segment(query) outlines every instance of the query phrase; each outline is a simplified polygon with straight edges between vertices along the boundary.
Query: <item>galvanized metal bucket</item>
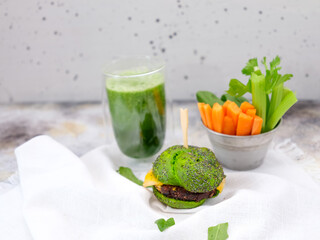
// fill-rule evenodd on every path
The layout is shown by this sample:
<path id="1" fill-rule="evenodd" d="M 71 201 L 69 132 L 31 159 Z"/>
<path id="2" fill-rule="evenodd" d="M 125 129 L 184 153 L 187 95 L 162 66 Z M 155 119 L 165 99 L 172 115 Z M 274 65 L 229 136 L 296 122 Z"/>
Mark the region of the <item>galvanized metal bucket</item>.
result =
<path id="1" fill-rule="evenodd" d="M 215 154 L 219 162 L 224 166 L 230 169 L 235 170 L 241 170 L 241 171 L 254 169 L 258 167 L 262 164 L 267 152 L 269 146 L 276 132 L 281 124 L 282 120 L 280 120 L 277 126 L 272 130 L 268 132 L 256 135 L 244 136 L 237 136 L 229 135 L 218 133 L 209 129 L 203 125 L 207 132 L 208 136 L 213 148 Z"/>

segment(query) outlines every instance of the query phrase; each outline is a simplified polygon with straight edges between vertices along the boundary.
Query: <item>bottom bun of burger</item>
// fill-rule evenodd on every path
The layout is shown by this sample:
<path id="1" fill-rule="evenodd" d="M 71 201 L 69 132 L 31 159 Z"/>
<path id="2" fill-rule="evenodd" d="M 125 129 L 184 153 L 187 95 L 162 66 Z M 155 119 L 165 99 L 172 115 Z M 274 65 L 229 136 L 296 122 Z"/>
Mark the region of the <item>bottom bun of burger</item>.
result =
<path id="1" fill-rule="evenodd" d="M 153 188 L 153 192 L 157 199 L 161 202 L 173 208 L 182 209 L 188 209 L 195 208 L 201 205 L 205 202 L 206 199 L 203 199 L 197 202 L 195 201 L 188 201 L 180 200 L 172 198 L 167 197 L 159 192 L 154 186 Z"/>

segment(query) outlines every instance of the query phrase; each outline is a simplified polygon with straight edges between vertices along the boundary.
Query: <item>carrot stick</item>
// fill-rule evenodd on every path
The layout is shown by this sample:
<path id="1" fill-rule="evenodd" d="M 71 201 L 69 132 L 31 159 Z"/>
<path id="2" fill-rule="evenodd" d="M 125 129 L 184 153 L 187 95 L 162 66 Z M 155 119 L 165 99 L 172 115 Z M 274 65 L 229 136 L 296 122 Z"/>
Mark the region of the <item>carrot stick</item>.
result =
<path id="1" fill-rule="evenodd" d="M 228 116 L 224 116 L 223 121 L 223 128 L 222 133 L 225 134 L 231 135 L 235 135 L 236 131 L 236 129 L 233 122 L 232 118 Z"/>
<path id="2" fill-rule="evenodd" d="M 256 114 L 256 109 L 248 109 L 245 113 L 250 116 L 254 118 L 254 117 Z"/>
<path id="3" fill-rule="evenodd" d="M 222 133 L 223 123 L 224 113 L 223 108 L 219 103 L 215 103 L 213 106 L 212 110 L 212 114 L 213 130 L 217 132 Z"/>
<path id="4" fill-rule="evenodd" d="M 222 107 L 223 107 L 224 115 L 227 115 L 227 107 L 231 102 L 232 101 L 228 100 L 226 101 L 225 101 Z"/>
<path id="5" fill-rule="evenodd" d="M 261 117 L 257 116 L 255 116 L 253 120 L 253 124 L 252 128 L 251 135 L 256 135 L 261 133 L 262 126 L 263 120 Z"/>
<path id="6" fill-rule="evenodd" d="M 207 123 L 207 127 L 212 130 L 213 130 L 212 114 L 212 109 L 209 104 L 205 104 L 204 107 L 205 114 Z"/>
<path id="7" fill-rule="evenodd" d="M 227 105 L 227 116 L 231 117 L 234 123 L 235 129 L 237 126 L 238 119 L 240 112 L 241 114 L 241 109 L 239 108 L 235 102 L 232 102 Z"/>
<path id="8" fill-rule="evenodd" d="M 202 121 L 205 126 L 207 126 L 206 115 L 205 116 L 204 105 L 206 104 L 198 102 L 198 107 L 201 117 Z"/>
<path id="9" fill-rule="evenodd" d="M 237 128 L 236 133 L 237 136 L 243 136 L 250 135 L 252 130 L 253 121 L 253 117 L 250 116 L 246 114 L 241 112 L 239 115 Z"/>
<path id="10" fill-rule="evenodd" d="M 244 102 L 240 105 L 240 109 L 241 109 L 243 113 L 246 113 L 248 109 L 255 109 L 255 107 L 251 104 L 248 102 Z"/>

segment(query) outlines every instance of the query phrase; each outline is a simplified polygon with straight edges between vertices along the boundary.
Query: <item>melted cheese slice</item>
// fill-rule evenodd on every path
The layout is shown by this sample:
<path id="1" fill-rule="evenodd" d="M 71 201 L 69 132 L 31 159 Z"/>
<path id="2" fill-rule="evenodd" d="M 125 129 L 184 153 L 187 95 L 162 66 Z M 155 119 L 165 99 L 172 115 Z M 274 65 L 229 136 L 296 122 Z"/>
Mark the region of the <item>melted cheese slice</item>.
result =
<path id="1" fill-rule="evenodd" d="M 155 185 L 158 190 L 159 190 L 159 186 L 163 185 L 163 183 L 158 180 L 153 173 L 151 169 L 147 174 L 146 173 L 145 179 L 143 183 L 143 187 L 147 187 Z M 224 188 L 225 183 L 226 179 L 224 178 L 222 182 L 220 184 L 216 189 L 221 193 Z"/>
<path id="2" fill-rule="evenodd" d="M 158 180 L 153 173 L 152 170 L 150 170 L 145 177 L 145 179 L 143 183 L 143 187 L 147 187 L 155 185 L 156 186 L 160 186 L 164 184 Z"/>
<path id="3" fill-rule="evenodd" d="M 222 182 L 220 184 L 216 189 L 221 193 L 224 187 L 226 179 L 224 178 Z"/>

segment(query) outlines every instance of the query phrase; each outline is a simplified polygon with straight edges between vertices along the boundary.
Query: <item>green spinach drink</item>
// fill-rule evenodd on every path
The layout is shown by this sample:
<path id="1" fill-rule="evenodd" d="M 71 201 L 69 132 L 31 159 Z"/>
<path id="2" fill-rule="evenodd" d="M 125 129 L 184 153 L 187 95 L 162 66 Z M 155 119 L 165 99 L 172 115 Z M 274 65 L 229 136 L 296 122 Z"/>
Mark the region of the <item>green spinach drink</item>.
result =
<path id="1" fill-rule="evenodd" d="M 143 158 L 151 156 L 158 152 L 162 146 L 165 137 L 166 117 L 166 108 L 164 82 L 164 75 L 160 72 L 149 74 L 130 75 L 127 71 L 120 77 L 108 78 L 106 82 L 106 88 L 114 133 L 119 147 L 125 155 L 135 158 Z"/>

